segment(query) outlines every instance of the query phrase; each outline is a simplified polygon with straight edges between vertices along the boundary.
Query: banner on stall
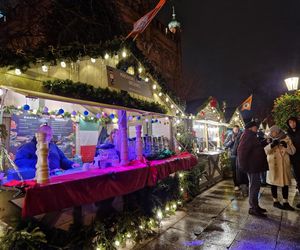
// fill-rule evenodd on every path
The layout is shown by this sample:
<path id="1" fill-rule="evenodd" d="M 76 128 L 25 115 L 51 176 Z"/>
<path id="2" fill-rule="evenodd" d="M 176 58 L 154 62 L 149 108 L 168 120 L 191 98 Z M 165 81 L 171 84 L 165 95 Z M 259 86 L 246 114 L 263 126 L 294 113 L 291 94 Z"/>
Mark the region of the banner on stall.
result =
<path id="1" fill-rule="evenodd" d="M 74 156 L 75 148 L 75 127 L 73 122 L 71 119 L 63 118 L 54 118 L 42 117 L 38 115 L 30 114 L 13 114 L 11 118 L 10 143 L 10 149 L 9 151 L 13 159 L 14 157 L 19 147 L 20 147 L 26 143 L 31 141 L 40 126 L 45 123 L 52 127 L 53 133 L 53 140 L 66 156 L 66 157 L 71 158 Z"/>
<path id="2" fill-rule="evenodd" d="M 150 84 L 144 81 L 140 80 L 139 80 L 134 76 L 128 74 L 123 71 L 107 66 L 107 68 L 108 86 L 134 93 L 145 97 L 152 98 L 152 93 L 151 89 Z"/>

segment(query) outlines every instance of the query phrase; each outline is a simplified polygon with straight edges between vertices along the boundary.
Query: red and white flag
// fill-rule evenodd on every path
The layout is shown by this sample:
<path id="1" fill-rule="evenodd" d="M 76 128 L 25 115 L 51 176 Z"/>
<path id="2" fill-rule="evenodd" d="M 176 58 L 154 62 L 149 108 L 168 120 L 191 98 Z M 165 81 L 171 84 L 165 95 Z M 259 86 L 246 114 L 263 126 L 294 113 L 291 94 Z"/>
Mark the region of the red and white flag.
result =
<path id="1" fill-rule="evenodd" d="M 241 111 L 246 110 L 251 110 L 252 102 L 252 95 L 248 97 L 241 105 Z"/>
<path id="2" fill-rule="evenodd" d="M 135 40 L 137 36 L 143 32 L 159 11 L 164 5 L 166 2 L 166 0 L 160 0 L 156 7 L 150 11 L 134 23 L 133 28 L 133 30 L 127 35 L 126 39 L 130 37 L 130 36 L 134 36 L 134 40 Z"/>

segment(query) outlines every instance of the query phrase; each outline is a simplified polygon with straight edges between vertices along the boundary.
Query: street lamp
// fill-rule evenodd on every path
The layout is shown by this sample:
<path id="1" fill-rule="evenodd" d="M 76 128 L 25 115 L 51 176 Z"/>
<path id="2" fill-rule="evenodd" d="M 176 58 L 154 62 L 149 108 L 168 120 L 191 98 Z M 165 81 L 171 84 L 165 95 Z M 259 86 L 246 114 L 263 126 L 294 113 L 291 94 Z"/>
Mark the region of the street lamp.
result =
<path id="1" fill-rule="evenodd" d="M 285 78 L 285 82 L 288 89 L 288 91 L 296 91 L 298 89 L 298 85 L 299 77 L 291 77 L 286 79 Z"/>

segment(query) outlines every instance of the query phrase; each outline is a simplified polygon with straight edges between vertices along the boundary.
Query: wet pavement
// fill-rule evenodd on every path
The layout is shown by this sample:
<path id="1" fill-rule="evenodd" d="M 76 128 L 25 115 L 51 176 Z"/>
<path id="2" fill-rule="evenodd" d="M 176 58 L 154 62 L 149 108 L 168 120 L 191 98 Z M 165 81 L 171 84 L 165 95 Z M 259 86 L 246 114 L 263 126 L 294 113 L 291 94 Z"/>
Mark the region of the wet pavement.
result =
<path id="1" fill-rule="evenodd" d="M 232 182 L 227 180 L 219 183 L 210 189 L 197 196 L 193 201 L 186 205 L 182 211 L 178 211 L 175 215 L 163 220 L 159 235 L 155 238 L 142 245 L 136 247 L 136 249 L 148 250 L 153 249 L 209 249 L 216 250 L 231 249 L 235 250 L 240 249 L 287 250 L 300 249 L 300 210 L 292 211 L 286 211 L 274 208 L 270 188 L 268 187 L 261 188 L 260 206 L 268 210 L 268 218 L 258 218 L 248 214 L 248 199 L 243 197 L 241 193 L 233 191 L 233 187 Z M 290 189 L 289 200 L 292 205 L 300 202 L 299 194 L 296 191 L 294 184 Z"/>

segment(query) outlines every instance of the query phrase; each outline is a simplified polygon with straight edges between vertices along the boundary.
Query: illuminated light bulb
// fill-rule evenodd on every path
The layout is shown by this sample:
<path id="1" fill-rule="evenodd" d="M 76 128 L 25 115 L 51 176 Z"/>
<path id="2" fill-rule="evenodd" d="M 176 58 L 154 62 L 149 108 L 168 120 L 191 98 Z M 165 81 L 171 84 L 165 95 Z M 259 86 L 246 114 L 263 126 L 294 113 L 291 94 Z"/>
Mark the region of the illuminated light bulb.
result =
<path id="1" fill-rule="evenodd" d="M 183 149 L 179 146 L 178 149 L 181 150 Z"/>
<path id="2" fill-rule="evenodd" d="M 117 247 L 120 246 L 120 242 L 117 240 L 116 239 L 115 244 Z"/>
<path id="3" fill-rule="evenodd" d="M 183 203 L 181 201 L 177 201 L 177 204 L 180 205 Z"/>
<path id="4" fill-rule="evenodd" d="M 179 189 L 183 192 L 185 190 L 182 188 Z"/>
<path id="5" fill-rule="evenodd" d="M 127 57 L 127 54 L 125 50 L 122 52 L 122 57 L 125 58 Z"/>
<path id="6" fill-rule="evenodd" d="M 166 208 L 166 211 L 169 211 L 170 209 L 168 205 Z"/>
<path id="7" fill-rule="evenodd" d="M 34 114 L 37 114 L 37 109 L 35 109 L 31 112 Z"/>
<path id="8" fill-rule="evenodd" d="M 94 58 L 92 58 L 90 59 L 92 63 L 95 63 L 96 61 L 96 59 Z"/>
<path id="9" fill-rule="evenodd" d="M 91 120 L 94 120 L 94 117 L 91 117 Z"/>
<path id="10" fill-rule="evenodd" d="M 139 229 L 144 229 L 143 225 L 138 226 L 141 228 Z"/>
<path id="11" fill-rule="evenodd" d="M 42 67 L 42 71 L 44 72 L 48 72 L 48 66 L 44 65 Z"/>
<path id="12" fill-rule="evenodd" d="M 112 119 L 112 121 L 115 125 L 118 121 L 118 118 L 116 117 Z"/>
<path id="13" fill-rule="evenodd" d="M 177 136 L 180 136 L 182 134 L 178 133 L 177 132 Z"/>
<path id="14" fill-rule="evenodd" d="M 131 238 L 131 234 L 129 233 L 127 233 L 126 237 L 129 238 Z"/>
<path id="15" fill-rule="evenodd" d="M 180 172 L 179 177 L 182 178 L 183 176 L 182 172 L 181 174 Z"/>
<path id="16" fill-rule="evenodd" d="M 174 107 L 173 103 L 171 106 L 172 110 Z"/>
<path id="17" fill-rule="evenodd" d="M 169 102 L 169 98 L 167 96 L 166 101 L 167 102 Z"/>
<path id="18" fill-rule="evenodd" d="M 169 119 L 169 117 L 166 117 L 165 120 L 168 121 Z"/>
<path id="19" fill-rule="evenodd" d="M 145 119 L 145 122 L 149 122 L 149 119 Z"/>
<path id="20" fill-rule="evenodd" d="M 162 96 L 162 92 L 160 92 L 159 94 L 160 98 Z"/>
<path id="21" fill-rule="evenodd" d="M 156 216 L 157 214 L 157 217 L 160 221 L 163 217 L 163 215 L 161 210 L 158 210 Z"/>
<path id="22" fill-rule="evenodd" d="M 20 69 L 18 68 L 15 69 L 15 74 L 17 75 L 21 75 L 22 73 Z"/>
<path id="23" fill-rule="evenodd" d="M 155 83 L 153 86 L 153 90 L 156 90 L 157 87 Z"/>
<path id="24" fill-rule="evenodd" d="M 107 52 L 104 56 L 104 59 L 107 59 L 105 60 L 109 59 L 109 54 Z"/>
<path id="25" fill-rule="evenodd" d="M 66 66 L 67 66 L 65 61 L 61 61 L 60 65 L 61 65 L 62 68 L 66 68 Z"/>
<path id="26" fill-rule="evenodd" d="M 176 114 L 180 113 L 179 112 L 179 110 L 176 110 Z"/>
<path id="27" fill-rule="evenodd" d="M 173 209 L 177 210 L 175 209 L 177 209 L 177 205 L 175 204 L 172 205 Z"/>
<path id="28" fill-rule="evenodd" d="M 138 69 L 139 74 L 140 72 L 141 74 L 143 70 L 140 66 Z"/>

